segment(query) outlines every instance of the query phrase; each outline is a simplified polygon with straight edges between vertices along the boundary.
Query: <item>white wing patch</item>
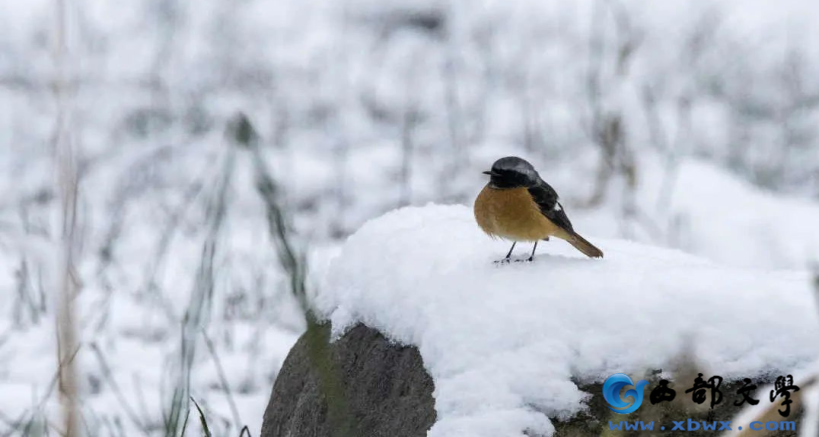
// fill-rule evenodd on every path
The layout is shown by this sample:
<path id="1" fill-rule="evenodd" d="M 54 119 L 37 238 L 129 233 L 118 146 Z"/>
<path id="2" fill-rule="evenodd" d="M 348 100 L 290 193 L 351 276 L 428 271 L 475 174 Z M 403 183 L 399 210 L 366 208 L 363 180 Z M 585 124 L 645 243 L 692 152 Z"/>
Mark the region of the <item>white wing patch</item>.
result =
<path id="1" fill-rule="evenodd" d="M 554 207 L 553 210 L 556 211 L 561 211 L 562 209 L 562 205 L 558 202 L 556 202 Z"/>

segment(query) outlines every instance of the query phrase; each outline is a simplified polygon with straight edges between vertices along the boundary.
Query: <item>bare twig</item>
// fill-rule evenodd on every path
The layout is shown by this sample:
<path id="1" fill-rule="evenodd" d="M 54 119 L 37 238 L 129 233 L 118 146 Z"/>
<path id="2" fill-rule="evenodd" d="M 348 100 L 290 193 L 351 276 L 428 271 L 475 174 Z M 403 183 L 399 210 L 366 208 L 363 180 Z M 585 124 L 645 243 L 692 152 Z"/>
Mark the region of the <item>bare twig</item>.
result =
<path id="1" fill-rule="evenodd" d="M 76 349 L 78 344 L 74 317 L 73 304 L 78 288 L 74 265 L 77 249 L 76 237 L 78 184 L 77 158 L 75 153 L 71 129 L 71 114 L 69 92 L 67 82 L 68 71 L 67 62 L 68 50 L 66 29 L 67 23 L 66 0 L 55 0 L 56 21 L 55 32 L 55 63 L 56 77 L 54 89 L 55 99 L 57 103 L 57 116 L 54 143 L 58 178 L 57 183 L 61 201 L 62 228 L 59 267 L 60 288 L 57 321 L 59 380 L 65 435 L 71 437 L 79 435 L 79 406 L 76 369 L 73 361 L 67 358 Z"/>

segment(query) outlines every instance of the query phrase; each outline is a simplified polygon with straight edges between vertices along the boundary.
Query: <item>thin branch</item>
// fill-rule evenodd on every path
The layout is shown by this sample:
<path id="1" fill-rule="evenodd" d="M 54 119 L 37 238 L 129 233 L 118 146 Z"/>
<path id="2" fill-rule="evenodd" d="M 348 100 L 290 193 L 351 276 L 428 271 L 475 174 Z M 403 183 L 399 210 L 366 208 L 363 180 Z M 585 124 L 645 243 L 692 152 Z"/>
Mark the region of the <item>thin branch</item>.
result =
<path id="1" fill-rule="evenodd" d="M 74 299 L 78 290 L 78 279 L 75 273 L 77 214 L 78 181 L 77 162 L 72 135 L 70 99 L 67 81 L 68 73 L 67 61 L 68 51 L 66 27 L 67 23 L 66 0 L 55 0 L 55 9 L 56 21 L 54 58 L 56 74 L 54 93 L 57 106 L 57 117 L 54 144 L 58 179 L 57 183 L 61 201 L 62 229 L 60 259 L 60 289 L 57 319 L 58 363 L 65 363 L 60 366 L 59 381 L 65 433 L 67 437 L 79 436 L 79 409 L 77 373 L 73 360 L 67 360 L 68 354 L 77 348 L 78 343 L 74 315 Z"/>

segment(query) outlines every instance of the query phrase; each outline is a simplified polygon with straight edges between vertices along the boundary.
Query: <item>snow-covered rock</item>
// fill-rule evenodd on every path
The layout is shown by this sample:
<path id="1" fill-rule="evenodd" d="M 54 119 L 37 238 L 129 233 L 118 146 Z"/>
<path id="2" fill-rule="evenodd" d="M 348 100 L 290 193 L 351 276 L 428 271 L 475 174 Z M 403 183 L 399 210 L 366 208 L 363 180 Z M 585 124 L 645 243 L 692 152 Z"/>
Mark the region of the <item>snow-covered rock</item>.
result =
<path id="1" fill-rule="evenodd" d="M 470 209 L 460 205 L 401 209 L 369 222 L 348 240 L 333 263 L 315 300 L 318 309 L 331 323 L 336 336 L 360 322 L 403 344 L 416 346 L 435 385 L 434 397 L 438 420 L 430 431 L 429 437 L 522 435 L 525 429 L 535 435 L 550 435 L 555 429 L 549 418 L 568 418 L 583 410 L 589 396 L 574 383 L 600 382 L 612 373 L 635 373 L 666 368 L 681 351 L 688 348 L 706 369 L 729 378 L 761 376 L 801 366 L 816 359 L 819 321 L 808 274 L 727 268 L 685 254 L 623 241 L 587 238 L 607 253 L 604 260 L 589 260 L 561 240 L 541 244 L 534 262 L 497 265 L 492 262 L 504 256 L 509 244 L 486 237 L 476 226 Z M 530 247 L 518 244 L 517 258 L 526 258 Z"/>
<path id="2" fill-rule="evenodd" d="M 432 395 L 433 385 L 416 348 L 396 345 L 375 330 L 361 325 L 352 328 L 341 338 L 329 345 L 329 326 L 323 325 L 307 331 L 295 345 L 285 361 L 277 378 L 265 413 L 260 437 L 423 437 L 436 420 Z"/>

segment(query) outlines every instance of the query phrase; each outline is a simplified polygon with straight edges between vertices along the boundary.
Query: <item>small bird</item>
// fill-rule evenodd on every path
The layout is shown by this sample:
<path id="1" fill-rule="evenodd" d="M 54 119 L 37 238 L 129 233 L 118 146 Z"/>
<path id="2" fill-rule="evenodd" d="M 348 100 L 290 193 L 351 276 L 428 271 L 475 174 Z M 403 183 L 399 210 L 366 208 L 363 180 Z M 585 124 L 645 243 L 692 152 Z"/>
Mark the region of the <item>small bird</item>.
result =
<path id="1" fill-rule="evenodd" d="M 499 237 L 513 241 L 512 246 L 504 259 L 496 262 L 509 262 L 515 245 L 519 241 L 530 241 L 535 243 L 532 252 L 527 261 L 532 261 L 539 240 L 547 240 L 552 236 L 565 240 L 590 258 L 603 258 L 603 252 L 575 232 L 559 200 L 559 196 L 553 188 L 543 180 L 533 166 L 525 160 L 518 157 L 505 157 L 496 161 L 490 170 L 482 173 L 490 175 L 490 180 L 477 197 L 474 206 L 475 219 L 482 230 L 492 237 Z"/>

